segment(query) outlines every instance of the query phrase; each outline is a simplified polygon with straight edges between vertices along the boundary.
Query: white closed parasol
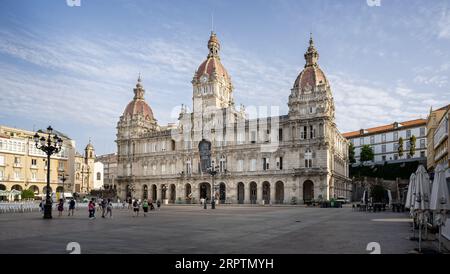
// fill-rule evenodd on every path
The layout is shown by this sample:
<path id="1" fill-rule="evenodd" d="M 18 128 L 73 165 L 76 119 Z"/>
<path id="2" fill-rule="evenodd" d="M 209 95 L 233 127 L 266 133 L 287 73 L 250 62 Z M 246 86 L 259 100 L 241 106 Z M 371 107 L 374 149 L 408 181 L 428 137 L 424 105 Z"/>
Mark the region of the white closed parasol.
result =
<path id="1" fill-rule="evenodd" d="M 441 251 L 441 231 L 442 227 L 446 222 L 446 211 L 450 209 L 450 201 L 449 192 L 445 176 L 445 172 L 446 168 L 442 165 L 438 165 L 435 170 L 435 175 L 431 193 L 430 210 L 434 211 L 434 224 L 439 227 L 439 251 Z"/>

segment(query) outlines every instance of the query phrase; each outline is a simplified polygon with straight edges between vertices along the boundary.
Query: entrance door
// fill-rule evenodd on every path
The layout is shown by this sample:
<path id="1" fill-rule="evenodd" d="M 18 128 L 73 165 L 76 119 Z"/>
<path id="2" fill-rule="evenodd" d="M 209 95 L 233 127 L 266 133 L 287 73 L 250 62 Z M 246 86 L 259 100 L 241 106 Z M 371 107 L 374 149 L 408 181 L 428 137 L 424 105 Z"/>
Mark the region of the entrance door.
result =
<path id="1" fill-rule="evenodd" d="M 270 203 L 270 183 L 268 182 L 263 182 L 263 199 L 267 205 L 268 204 Z"/>
<path id="2" fill-rule="evenodd" d="M 223 183 L 220 183 L 219 188 L 219 199 L 221 204 L 225 203 L 226 197 L 226 187 L 225 183 L 221 182 Z"/>
<path id="3" fill-rule="evenodd" d="M 256 204 L 257 198 L 257 186 L 256 182 L 251 182 L 250 185 L 250 201 L 252 204 Z"/>
<path id="4" fill-rule="evenodd" d="M 156 185 L 152 185 L 152 199 L 155 203 L 157 200 L 157 187 Z"/>
<path id="5" fill-rule="evenodd" d="M 284 186 L 283 182 L 279 181 L 276 183 L 275 196 L 276 202 L 277 204 L 281 204 L 284 203 Z"/>
<path id="6" fill-rule="evenodd" d="M 310 203 L 311 203 L 314 197 L 314 186 L 312 181 L 308 180 L 304 182 L 303 187 L 303 200 L 305 204 Z"/>
<path id="7" fill-rule="evenodd" d="M 176 188 L 174 184 L 171 184 L 170 187 L 170 199 L 171 203 L 175 203 L 176 195 Z"/>
<path id="8" fill-rule="evenodd" d="M 191 193 L 191 186 L 188 182 L 185 186 L 185 197 L 186 203 L 191 203 L 192 194 Z"/>
<path id="9" fill-rule="evenodd" d="M 206 183 L 202 183 L 199 185 L 200 193 L 200 199 L 207 199 L 209 202 L 211 199 L 211 188 L 210 184 L 205 182 Z"/>
<path id="10" fill-rule="evenodd" d="M 244 184 L 241 182 L 239 182 L 237 188 L 238 186 L 238 202 L 239 204 L 243 204 L 244 202 L 245 197 L 244 195 L 245 193 L 244 188 Z"/>

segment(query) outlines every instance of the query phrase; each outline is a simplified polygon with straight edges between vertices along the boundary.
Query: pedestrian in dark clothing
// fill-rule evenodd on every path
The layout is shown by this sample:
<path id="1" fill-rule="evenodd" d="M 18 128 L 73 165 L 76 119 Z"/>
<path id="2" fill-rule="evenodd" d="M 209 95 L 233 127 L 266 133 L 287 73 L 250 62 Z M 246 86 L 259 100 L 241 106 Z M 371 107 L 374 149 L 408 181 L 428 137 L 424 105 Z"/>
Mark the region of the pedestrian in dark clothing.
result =
<path id="1" fill-rule="evenodd" d="M 72 197 L 69 203 L 69 212 L 68 216 L 70 216 L 72 212 L 72 217 L 74 215 L 75 203 L 74 197 L 73 199 Z"/>
<path id="2" fill-rule="evenodd" d="M 89 218 L 91 219 L 95 219 L 95 203 L 93 198 L 89 203 L 88 207 L 89 213 Z"/>
<path id="3" fill-rule="evenodd" d="M 160 209 L 161 203 L 159 199 L 157 202 L 157 207 L 159 211 Z"/>
<path id="4" fill-rule="evenodd" d="M 102 213 L 102 218 L 105 218 L 106 209 L 107 205 L 107 203 L 106 199 L 102 199 L 101 205 Z"/>
<path id="5" fill-rule="evenodd" d="M 139 210 L 140 206 L 137 200 L 136 199 L 133 203 L 133 210 L 135 215 L 132 215 L 137 217 L 139 213 Z"/>
<path id="6" fill-rule="evenodd" d="M 63 199 L 60 199 L 58 205 L 57 209 L 58 209 L 59 214 L 58 215 L 59 218 L 60 216 L 61 218 L 62 214 L 64 207 L 64 203 Z"/>

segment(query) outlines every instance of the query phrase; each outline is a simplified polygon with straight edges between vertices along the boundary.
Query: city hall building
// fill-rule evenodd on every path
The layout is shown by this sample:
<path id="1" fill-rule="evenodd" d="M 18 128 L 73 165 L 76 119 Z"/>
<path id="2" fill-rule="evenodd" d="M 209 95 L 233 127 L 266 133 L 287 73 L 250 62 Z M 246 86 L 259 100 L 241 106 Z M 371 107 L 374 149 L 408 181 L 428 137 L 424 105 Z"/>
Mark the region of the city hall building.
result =
<path id="1" fill-rule="evenodd" d="M 289 111 L 287 115 L 278 115 L 276 106 L 258 107 L 246 109 L 243 105 L 236 109 L 233 97 L 233 85 L 229 74 L 222 64 L 219 54 L 220 44 L 216 34 L 212 32 L 208 44 L 209 54 L 195 72 L 193 79 L 192 110 L 182 105 L 177 124 L 159 125 L 151 108 L 144 99 L 145 91 L 140 76 L 134 90 L 134 98 L 126 107 L 117 125 L 117 194 L 122 199 L 128 198 L 160 200 L 166 203 L 197 203 L 204 199 L 211 200 L 212 194 L 219 203 L 261 204 L 304 203 L 319 199 L 328 199 L 339 196 L 350 197 L 351 186 L 348 176 L 348 142 L 339 132 L 335 124 L 335 111 L 332 93 L 328 80 L 318 64 L 319 55 L 311 38 L 305 56 L 306 64 L 295 80 L 288 101 Z M 211 143 L 210 171 L 215 171 L 215 177 L 202 169 L 198 145 L 203 139 Z"/>

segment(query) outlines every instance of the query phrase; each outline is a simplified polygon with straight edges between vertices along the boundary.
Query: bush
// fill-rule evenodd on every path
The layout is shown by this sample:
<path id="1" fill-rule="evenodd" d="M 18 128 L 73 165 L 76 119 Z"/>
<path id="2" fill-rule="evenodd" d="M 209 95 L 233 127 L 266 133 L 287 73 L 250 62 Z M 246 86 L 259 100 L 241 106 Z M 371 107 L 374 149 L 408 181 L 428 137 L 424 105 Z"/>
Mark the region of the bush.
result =
<path id="1" fill-rule="evenodd" d="M 21 194 L 21 198 L 24 199 L 34 199 L 35 194 L 34 193 L 32 190 L 23 190 Z"/>

